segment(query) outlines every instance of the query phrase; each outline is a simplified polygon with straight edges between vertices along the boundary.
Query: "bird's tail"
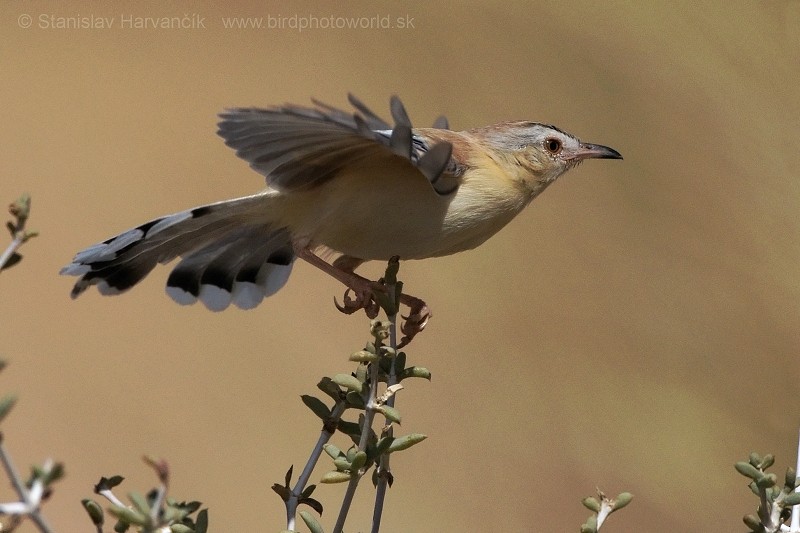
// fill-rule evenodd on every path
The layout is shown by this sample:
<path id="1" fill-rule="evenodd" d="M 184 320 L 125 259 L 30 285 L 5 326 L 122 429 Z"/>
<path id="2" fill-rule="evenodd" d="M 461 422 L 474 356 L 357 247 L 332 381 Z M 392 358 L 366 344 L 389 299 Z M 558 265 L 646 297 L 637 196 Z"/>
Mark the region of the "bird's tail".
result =
<path id="1" fill-rule="evenodd" d="M 177 257 L 183 257 L 168 277 L 166 291 L 178 303 L 186 305 L 200 300 L 209 309 L 219 311 L 233 304 L 243 309 L 253 308 L 284 285 L 291 271 L 294 255 L 290 236 L 287 230 L 270 223 L 266 213 L 269 209 L 269 192 L 199 207 L 156 219 L 79 252 L 70 264 L 61 270 L 61 274 L 80 276 L 71 293 L 74 299 L 92 285 L 97 285 L 100 294 L 117 294 L 130 288 L 143 279 L 158 263 L 165 264 Z"/>

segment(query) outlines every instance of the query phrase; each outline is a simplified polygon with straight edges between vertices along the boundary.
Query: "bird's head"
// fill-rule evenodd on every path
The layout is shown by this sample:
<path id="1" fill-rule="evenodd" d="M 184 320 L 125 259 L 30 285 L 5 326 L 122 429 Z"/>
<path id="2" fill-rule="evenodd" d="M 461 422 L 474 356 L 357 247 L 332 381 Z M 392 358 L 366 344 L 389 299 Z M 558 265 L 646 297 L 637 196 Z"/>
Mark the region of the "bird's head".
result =
<path id="1" fill-rule="evenodd" d="M 622 155 L 614 149 L 596 144 L 584 143 L 570 134 L 550 125 L 526 121 L 503 123 L 479 130 L 482 138 L 498 153 L 520 166 L 521 176 L 527 181 L 531 179 L 543 185 L 549 184 L 565 172 L 585 160 L 595 158 L 622 159 Z"/>

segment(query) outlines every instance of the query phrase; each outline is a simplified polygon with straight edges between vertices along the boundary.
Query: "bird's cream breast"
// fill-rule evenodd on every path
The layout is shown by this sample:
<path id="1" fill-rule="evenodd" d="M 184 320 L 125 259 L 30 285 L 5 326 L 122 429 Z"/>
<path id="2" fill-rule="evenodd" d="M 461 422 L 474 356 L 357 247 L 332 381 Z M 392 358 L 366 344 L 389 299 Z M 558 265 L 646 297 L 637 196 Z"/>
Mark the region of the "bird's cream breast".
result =
<path id="1" fill-rule="evenodd" d="M 348 255 L 365 259 L 385 260 L 396 254 L 404 259 L 419 259 L 450 254 L 473 248 L 482 243 L 506 224 L 529 202 L 530 198 L 519 186 L 502 177 L 484 175 L 485 170 L 466 172 L 460 187 L 451 195 L 441 196 L 436 193 L 426 179 L 409 163 L 392 155 L 377 161 L 372 159 L 363 163 L 350 165 L 333 179 L 309 191 L 288 193 L 282 198 L 279 221 L 287 225 L 295 238 L 311 246 L 324 246 Z"/>

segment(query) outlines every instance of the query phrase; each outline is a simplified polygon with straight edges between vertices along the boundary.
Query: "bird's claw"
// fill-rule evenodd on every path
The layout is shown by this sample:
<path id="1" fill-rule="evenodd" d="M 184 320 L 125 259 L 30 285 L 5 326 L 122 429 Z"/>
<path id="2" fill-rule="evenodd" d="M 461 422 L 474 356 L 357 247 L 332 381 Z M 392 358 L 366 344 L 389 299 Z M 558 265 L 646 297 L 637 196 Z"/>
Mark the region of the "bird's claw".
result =
<path id="1" fill-rule="evenodd" d="M 352 314 L 363 309 L 370 319 L 376 318 L 380 311 L 380 305 L 375 295 L 376 291 L 381 291 L 385 294 L 386 288 L 378 283 L 371 283 L 362 287 L 348 287 L 343 296 L 343 303 L 341 304 L 334 298 L 335 305 L 340 312 L 347 314 Z M 403 293 L 399 302 L 409 307 L 409 314 L 405 316 L 401 315 L 403 321 L 400 328 L 403 335 L 397 348 L 405 347 L 417 334 L 423 331 L 432 315 L 426 303 L 420 299 Z"/>
<path id="2" fill-rule="evenodd" d="M 401 331 L 404 335 L 398 345 L 398 349 L 403 347 L 410 343 L 417 334 L 423 331 L 432 315 L 429 308 L 424 301 L 414 298 L 412 302 L 407 302 L 410 306 L 410 311 L 408 316 L 402 316 L 404 321 L 401 325 Z"/>
<path id="3" fill-rule="evenodd" d="M 347 288 L 343 296 L 343 304 L 340 305 L 334 297 L 334 304 L 340 312 L 347 314 L 352 314 L 359 310 L 363 309 L 368 317 L 373 320 L 379 314 L 379 307 L 370 291 L 359 291 Z M 349 296 L 352 294 L 356 296 L 353 297 Z"/>

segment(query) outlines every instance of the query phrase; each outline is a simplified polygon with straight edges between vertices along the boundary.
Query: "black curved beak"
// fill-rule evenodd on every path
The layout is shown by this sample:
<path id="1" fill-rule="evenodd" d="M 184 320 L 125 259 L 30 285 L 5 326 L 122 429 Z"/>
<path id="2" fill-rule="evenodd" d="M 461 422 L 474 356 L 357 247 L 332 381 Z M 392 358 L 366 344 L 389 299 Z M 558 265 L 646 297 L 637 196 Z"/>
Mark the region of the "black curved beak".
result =
<path id="1" fill-rule="evenodd" d="M 608 159 L 623 159 L 622 155 L 615 150 L 607 146 L 585 143 L 581 143 L 580 148 L 571 155 L 571 159 L 581 160 L 593 158 Z"/>

